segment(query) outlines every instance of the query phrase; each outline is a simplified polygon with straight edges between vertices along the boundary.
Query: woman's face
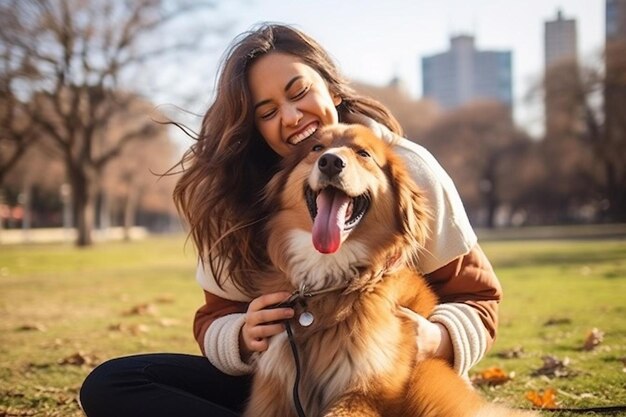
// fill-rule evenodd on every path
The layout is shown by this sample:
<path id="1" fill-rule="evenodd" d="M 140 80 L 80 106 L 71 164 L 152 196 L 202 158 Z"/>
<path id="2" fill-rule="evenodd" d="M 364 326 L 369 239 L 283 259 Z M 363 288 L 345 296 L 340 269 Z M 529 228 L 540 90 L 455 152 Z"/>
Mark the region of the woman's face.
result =
<path id="1" fill-rule="evenodd" d="M 339 122 L 336 106 L 342 102 L 339 96 L 331 94 L 325 81 L 318 72 L 294 56 L 278 52 L 272 52 L 258 58 L 248 70 L 248 82 L 253 101 L 255 125 L 270 147 L 278 154 L 283 157 L 289 154 L 297 145 L 310 137 L 319 127 Z"/>

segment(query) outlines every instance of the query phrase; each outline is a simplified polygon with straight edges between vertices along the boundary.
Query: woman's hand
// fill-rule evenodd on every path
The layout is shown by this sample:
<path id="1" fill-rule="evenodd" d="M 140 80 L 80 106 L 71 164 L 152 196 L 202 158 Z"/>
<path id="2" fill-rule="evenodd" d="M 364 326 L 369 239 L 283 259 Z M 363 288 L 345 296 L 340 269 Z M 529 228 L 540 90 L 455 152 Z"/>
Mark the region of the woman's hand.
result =
<path id="1" fill-rule="evenodd" d="M 454 360 L 453 347 L 448 331 L 442 324 L 431 322 L 422 316 L 405 307 L 399 307 L 398 315 L 408 318 L 414 322 L 415 324 L 417 351 L 417 361 L 429 358 L 441 358 L 452 364 Z"/>
<path id="2" fill-rule="evenodd" d="M 292 295 L 288 292 L 278 292 L 263 295 L 255 299 L 249 304 L 245 317 L 245 321 L 240 333 L 240 352 L 242 360 L 247 361 L 253 352 L 262 352 L 268 349 L 269 338 L 284 331 L 284 326 L 280 321 L 294 317 L 294 310 L 291 308 L 268 308 L 266 307 L 278 304 L 288 299 Z"/>

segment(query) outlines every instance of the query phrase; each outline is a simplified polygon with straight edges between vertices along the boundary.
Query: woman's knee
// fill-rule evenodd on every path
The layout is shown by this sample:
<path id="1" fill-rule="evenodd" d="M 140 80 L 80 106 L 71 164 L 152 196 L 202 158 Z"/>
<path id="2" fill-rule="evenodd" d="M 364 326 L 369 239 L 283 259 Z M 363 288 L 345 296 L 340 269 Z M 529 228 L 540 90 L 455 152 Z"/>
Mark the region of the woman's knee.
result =
<path id="1" fill-rule="evenodd" d="M 120 400 L 123 388 L 133 384 L 133 380 L 138 383 L 139 371 L 137 361 L 131 357 L 122 357 L 107 361 L 94 368 L 84 381 L 80 389 L 79 398 L 81 406 L 85 412 L 89 417 L 102 415 L 110 405 Z"/>

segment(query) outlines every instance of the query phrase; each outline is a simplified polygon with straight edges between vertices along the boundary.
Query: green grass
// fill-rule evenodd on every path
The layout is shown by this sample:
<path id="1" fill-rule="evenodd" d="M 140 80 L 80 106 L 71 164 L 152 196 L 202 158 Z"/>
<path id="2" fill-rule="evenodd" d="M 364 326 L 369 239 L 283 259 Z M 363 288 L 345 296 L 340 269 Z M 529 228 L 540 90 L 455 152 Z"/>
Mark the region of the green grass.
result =
<path id="1" fill-rule="evenodd" d="M 476 368 L 477 371 L 494 366 L 515 374 L 513 380 L 503 385 L 484 390 L 488 397 L 506 400 L 510 404 L 522 404 L 525 391 L 541 391 L 551 387 L 557 391 L 557 400 L 561 406 L 574 408 L 594 406 L 626 405 L 626 283 L 626 240 L 543 241 L 489 242 L 483 244 L 483 248 L 494 265 L 503 285 L 505 297 L 501 305 L 499 335 L 493 350 Z M 568 357 L 570 363 L 568 369 L 573 375 L 568 377 L 556 378 L 531 376 L 534 371 L 543 366 L 543 355 L 551 355 L 563 360 Z M 595 327 L 604 333 L 603 342 L 591 351 L 582 350 L 587 334 Z M 521 347 L 524 353 L 519 359 L 501 359 L 497 353 Z M 565 417 L 573 413 L 559 413 Z"/>
<path id="2" fill-rule="evenodd" d="M 141 242 L 100 244 L 92 248 L 79 250 L 69 246 L 0 246 L 0 415 L 81 416 L 75 398 L 81 382 L 94 365 L 111 357 L 136 353 L 160 351 L 198 353 L 191 331 L 192 314 L 202 302 L 202 294 L 194 279 L 194 254 L 190 243 L 185 250 L 182 236 L 149 239 Z M 622 359 L 626 357 L 626 242 L 618 240 L 543 241 L 489 241 L 482 245 L 493 263 L 505 289 L 505 299 L 501 307 L 499 336 L 492 352 L 475 369 L 479 371 L 495 365 L 516 376 L 504 385 L 481 389 L 489 398 L 515 406 L 529 407 L 524 395 L 525 391 L 555 388 L 561 407 L 576 407 L 626 404 L 626 375 Z M 569 369 L 577 374 L 567 378 L 536 377 L 530 374 L 542 365 L 541 357 L 547 354 L 570 359 Z M 604 332 L 604 341 L 589 353 L 581 349 L 587 333 L 595 326 Z M 496 353 L 516 347 L 524 348 L 522 358 L 502 359 Z M 141 304 L 151 304 L 152 314 L 128 315 L 128 311 Z M 87 362 L 82 365 L 62 364 L 63 360 L 78 353 Z M 558 324 L 545 325 L 551 319 Z"/>

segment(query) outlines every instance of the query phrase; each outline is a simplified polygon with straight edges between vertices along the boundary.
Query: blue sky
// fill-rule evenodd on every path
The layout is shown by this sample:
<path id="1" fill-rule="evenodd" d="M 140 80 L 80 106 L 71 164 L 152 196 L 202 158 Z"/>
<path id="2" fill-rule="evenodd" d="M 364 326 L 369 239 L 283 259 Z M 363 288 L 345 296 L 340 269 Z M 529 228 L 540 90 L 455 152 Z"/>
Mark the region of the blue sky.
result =
<path id="1" fill-rule="evenodd" d="M 602 46 L 604 35 L 604 0 L 366 0 L 233 0 L 221 2 L 212 13 L 214 22 L 232 22 L 225 38 L 214 42 L 215 53 L 206 55 L 195 67 L 189 67 L 189 77 L 201 79 L 212 88 L 219 58 L 234 36 L 260 22 L 268 21 L 292 24 L 310 34 L 326 48 L 349 78 L 383 86 L 394 76 L 398 76 L 405 82 L 411 96 L 419 98 L 421 94 L 420 60 L 422 56 L 440 52 L 448 48 L 450 35 L 461 33 L 474 34 L 478 49 L 499 50 L 513 50 L 513 64 L 514 91 L 517 123 L 530 125 L 537 122 L 537 110 L 524 103 L 523 98 L 532 84 L 540 78 L 544 63 L 543 50 L 544 22 L 555 18 L 558 9 L 562 10 L 565 17 L 577 19 L 579 57 L 584 60 L 598 54 Z"/>

